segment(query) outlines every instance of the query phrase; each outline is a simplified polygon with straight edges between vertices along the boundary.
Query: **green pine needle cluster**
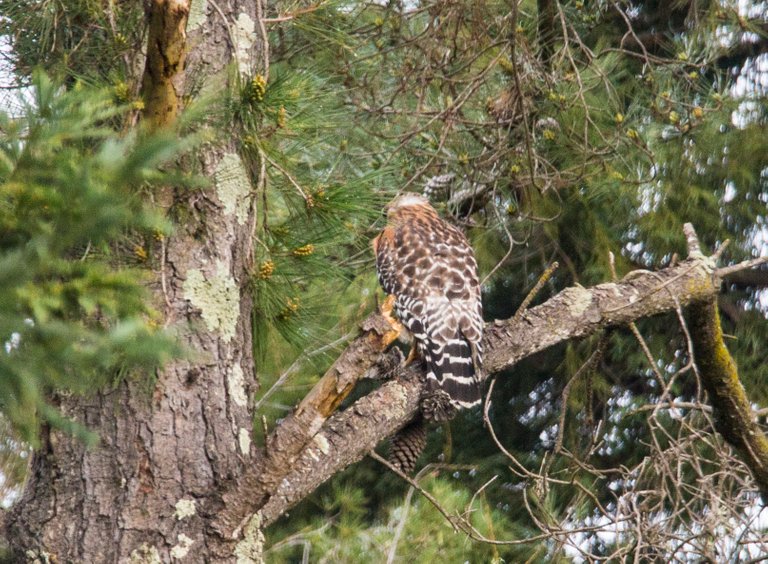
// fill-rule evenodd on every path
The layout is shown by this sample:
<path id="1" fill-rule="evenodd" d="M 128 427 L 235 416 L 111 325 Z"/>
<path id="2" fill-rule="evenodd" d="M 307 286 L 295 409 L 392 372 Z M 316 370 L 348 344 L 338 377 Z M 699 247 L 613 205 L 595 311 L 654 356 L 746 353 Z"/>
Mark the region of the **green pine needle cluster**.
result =
<path id="1" fill-rule="evenodd" d="M 144 8 L 141 2 L 90 0 L 79 0 L 32 2 L 21 2 L 17 0 L 0 0 L 0 36 L 8 39 L 14 47 L 11 59 L 17 81 L 25 84 L 31 79 L 34 69 L 43 68 L 50 76 L 70 86 L 79 81 L 93 86 L 108 83 L 125 85 L 126 77 L 132 74 L 131 61 L 132 53 L 141 48 L 145 39 Z"/>
<path id="2" fill-rule="evenodd" d="M 320 522 L 309 523 L 299 531 L 270 547 L 267 553 L 270 563 L 294 562 L 307 553 L 311 561 L 318 560 L 344 563 L 361 562 L 384 562 L 393 553 L 396 561 L 437 562 L 520 562 L 538 558 L 542 561 L 549 552 L 527 546 L 498 546 L 467 542 L 465 535 L 456 533 L 445 523 L 445 517 L 428 501 L 415 492 L 382 508 L 373 522 L 368 516 L 369 495 L 360 487 L 339 487 L 330 492 L 323 502 L 323 509 L 331 517 Z M 420 485 L 441 502 L 441 506 L 451 514 L 469 514 L 472 526 L 482 535 L 492 540 L 518 538 L 535 533 L 504 518 L 502 514 L 510 508 L 493 507 L 485 496 L 473 498 L 472 491 L 462 485 L 461 475 L 467 472 L 456 472 L 454 478 L 448 472 L 421 480 Z M 557 561 L 557 552 L 549 554 L 550 561 Z"/>
<path id="3" fill-rule="evenodd" d="M 361 275 L 370 281 L 371 254 L 368 248 L 373 229 L 389 196 L 385 187 L 390 175 L 387 170 L 367 171 L 360 169 L 354 156 L 338 149 L 353 135 L 347 113 L 326 80 L 311 70 L 296 71 L 285 64 L 273 63 L 268 81 L 261 74 L 240 82 L 240 94 L 233 96 L 229 113 L 241 129 L 240 154 L 257 183 L 262 170 L 266 174 L 256 196 L 260 209 L 256 234 L 257 242 L 251 282 L 255 300 L 254 319 L 256 356 L 267 383 L 282 361 L 310 346 L 318 346 L 337 337 L 346 322 L 337 314 L 344 309 L 343 290 Z M 309 374 L 314 377 L 318 368 L 314 365 Z"/>

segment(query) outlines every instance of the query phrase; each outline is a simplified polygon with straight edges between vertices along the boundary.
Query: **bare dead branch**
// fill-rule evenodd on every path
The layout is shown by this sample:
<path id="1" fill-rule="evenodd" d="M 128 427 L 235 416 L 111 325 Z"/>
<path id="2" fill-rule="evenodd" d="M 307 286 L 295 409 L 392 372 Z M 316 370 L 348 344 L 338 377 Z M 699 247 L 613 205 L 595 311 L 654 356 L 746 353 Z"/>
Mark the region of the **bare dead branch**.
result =
<path id="1" fill-rule="evenodd" d="M 547 283 L 559 266 L 559 263 L 555 261 L 544 271 L 531 291 L 527 295 L 514 315 L 513 320 L 518 321 L 522 315 L 527 309 L 546 283 Z"/>
<path id="2" fill-rule="evenodd" d="M 558 433 L 554 451 L 555 455 L 562 450 L 565 431 L 566 415 L 568 410 L 567 407 L 571 389 L 574 383 L 577 382 L 581 375 L 593 370 L 602 357 L 606 349 L 608 340 L 606 336 L 602 336 L 596 348 L 589 357 L 569 380 L 565 386 L 561 395 L 561 412 L 558 425 Z"/>

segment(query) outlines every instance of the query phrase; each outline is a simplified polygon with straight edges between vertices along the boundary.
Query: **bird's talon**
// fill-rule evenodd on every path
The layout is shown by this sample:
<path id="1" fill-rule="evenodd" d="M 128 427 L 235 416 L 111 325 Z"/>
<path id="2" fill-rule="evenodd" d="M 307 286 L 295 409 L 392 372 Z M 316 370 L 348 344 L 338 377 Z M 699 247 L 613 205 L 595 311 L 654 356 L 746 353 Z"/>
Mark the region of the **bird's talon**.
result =
<path id="1" fill-rule="evenodd" d="M 389 324 L 393 331 L 395 331 L 398 335 L 405 331 L 404 327 L 393 315 L 395 296 L 390 294 L 379 307 L 379 311 Z"/>
<path id="2" fill-rule="evenodd" d="M 408 366 L 414 362 L 419 360 L 420 358 L 417 347 L 416 348 L 415 343 L 411 348 L 407 357 L 403 362 L 403 366 Z"/>

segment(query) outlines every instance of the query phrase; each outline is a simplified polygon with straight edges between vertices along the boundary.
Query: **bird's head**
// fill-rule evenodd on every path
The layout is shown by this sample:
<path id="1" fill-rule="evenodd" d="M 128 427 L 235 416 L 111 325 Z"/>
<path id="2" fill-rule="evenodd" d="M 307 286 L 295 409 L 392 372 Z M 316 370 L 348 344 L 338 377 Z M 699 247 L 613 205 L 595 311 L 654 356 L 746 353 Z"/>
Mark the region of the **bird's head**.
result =
<path id="1" fill-rule="evenodd" d="M 386 206 L 387 216 L 391 218 L 396 215 L 404 209 L 418 206 L 426 208 L 431 210 L 432 208 L 428 199 L 420 194 L 408 192 L 398 196 Z"/>

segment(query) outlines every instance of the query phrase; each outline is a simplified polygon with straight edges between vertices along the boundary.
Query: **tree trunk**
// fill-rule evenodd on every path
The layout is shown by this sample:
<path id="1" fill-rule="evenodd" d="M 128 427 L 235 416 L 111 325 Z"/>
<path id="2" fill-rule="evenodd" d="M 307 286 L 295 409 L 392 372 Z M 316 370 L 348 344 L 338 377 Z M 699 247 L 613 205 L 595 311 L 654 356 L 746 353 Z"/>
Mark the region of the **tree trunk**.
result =
<path id="1" fill-rule="evenodd" d="M 257 534 L 238 544 L 213 532 L 203 509 L 258 456 L 251 442 L 250 400 L 257 387 L 252 358 L 251 299 L 245 290 L 252 256 L 252 235 L 255 213 L 252 183 L 231 142 L 199 151 L 199 170 L 211 183 L 205 190 L 171 190 L 156 197 L 176 221 L 175 233 L 157 244 L 154 281 L 150 286 L 158 308 L 188 350 L 184 359 L 171 362 L 151 380 L 145 375 L 129 375 L 109 390 L 94 392 L 90 397 L 61 397 L 62 412 L 98 433 L 100 441 L 93 449 L 58 431 L 47 431 L 35 456 L 22 498 L 6 518 L 7 537 L 19 561 L 80 562 L 259 561 L 261 551 Z M 227 66 L 235 60 L 241 73 L 266 73 L 265 36 L 260 31 L 261 6 L 258 0 L 238 0 L 216 4 L 194 0 L 190 10 L 189 0 L 154 0 L 150 6 L 150 26 L 157 25 L 161 13 L 177 28 L 150 31 L 148 64 L 143 90 L 164 105 L 180 101 L 188 84 L 217 86 L 228 76 Z M 153 62 L 183 61 L 186 51 L 186 68 L 172 64 L 151 75 Z M 163 127 L 162 111 L 149 111 L 148 119 Z"/>

